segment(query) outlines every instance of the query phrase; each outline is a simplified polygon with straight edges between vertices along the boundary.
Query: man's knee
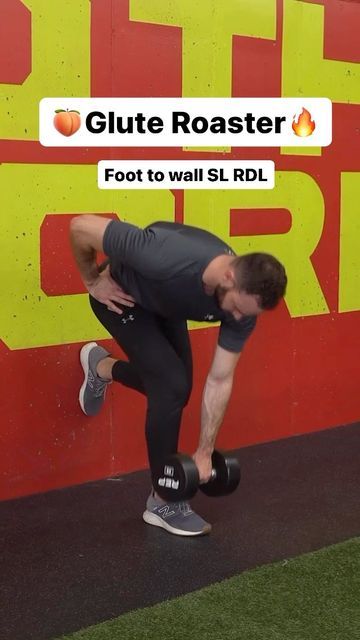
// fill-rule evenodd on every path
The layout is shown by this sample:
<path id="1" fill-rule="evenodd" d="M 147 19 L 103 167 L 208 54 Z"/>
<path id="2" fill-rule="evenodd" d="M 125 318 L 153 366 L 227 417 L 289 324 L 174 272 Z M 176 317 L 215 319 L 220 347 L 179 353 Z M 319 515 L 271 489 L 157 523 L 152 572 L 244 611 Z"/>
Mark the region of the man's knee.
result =
<path id="1" fill-rule="evenodd" d="M 161 389 L 161 394 L 162 402 L 167 404 L 169 409 L 172 407 L 177 408 L 186 406 L 191 395 L 192 381 L 183 370 L 171 371 L 159 384 L 159 389 Z"/>

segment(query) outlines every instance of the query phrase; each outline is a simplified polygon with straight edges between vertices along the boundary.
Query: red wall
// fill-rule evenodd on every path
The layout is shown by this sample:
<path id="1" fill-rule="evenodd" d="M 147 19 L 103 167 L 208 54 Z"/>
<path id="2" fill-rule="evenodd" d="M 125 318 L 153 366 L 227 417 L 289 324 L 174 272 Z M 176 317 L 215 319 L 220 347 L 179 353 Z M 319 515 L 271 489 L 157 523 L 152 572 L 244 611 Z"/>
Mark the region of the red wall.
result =
<path id="1" fill-rule="evenodd" d="M 333 143 L 318 156 L 284 155 L 277 149 L 234 149 L 225 156 L 230 159 L 273 159 L 277 171 L 300 171 L 312 176 L 322 193 L 326 212 L 322 235 L 311 259 L 330 312 L 303 316 L 291 314 L 286 304 L 262 317 L 243 354 L 236 376 L 234 393 L 218 442 L 221 447 L 233 448 L 358 421 L 360 406 L 358 387 L 360 368 L 358 353 L 359 309 L 339 313 L 339 270 L 341 262 L 341 173 L 359 173 L 359 145 L 360 90 L 357 101 L 333 101 Z M 2 405 L 0 429 L 0 500 L 144 468 L 147 464 L 143 432 L 145 400 L 130 390 L 112 384 L 103 413 L 95 418 L 84 417 L 76 401 L 82 373 L 78 362 L 79 341 L 14 349 L 3 336 L 0 349 L 2 377 Z M 90 19 L 90 75 L 92 96 L 182 96 L 182 28 L 130 20 L 128 1 L 92 0 Z M 275 6 L 276 30 L 274 39 L 234 35 L 232 42 L 232 96 L 279 96 L 282 90 L 284 3 L 278 1 Z M 0 131 L 0 163 L 93 165 L 105 157 L 155 159 L 218 158 L 220 154 L 179 149 L 115 149 L 110 152 L 99 149 L 44 149 L 35 137 L 29 140 L 19 121 L 19 135 L 12 138 Z M 15 86 L 23 86 L 34 71 L 30 48 L 34 46 L 34 18 L 21 2 L 3 0 L 0 9 L 0 90 L 6 100 Z M 84 291 L 69 250 L 67 233 L 70 217 L 79 211 L 67 211 L 68 217 L 51 215 L 51 208 L 43 213 L 47 223 L 39 227 L 40 261 L 38 266 L 42 289 L 49 296 L 69 296 Z M 336 0 L 298 4 L 325 5 L 323 58 L 359 64 L 360 5 Z M 196 375 L 193 394 L 185 413 L 180 447 L 191 451 L 196 445 L 199 423 L 201 392 L 216 341 L 217 328 L 191 330 Z M 292 216 L 288 210 L 252 211 L 252 217 L 245 209 L 228 211 L 225 231 L 233 236 L 287 233 Z M 180 221 L 184 220 L 184 196 L 180 191 L 173 192 L 173 218 Z M 2 211 L 4 230 L 12 227 L 11 210 Z M 10 294 L 6 297 L 7 280 L 12 275 L 7 272 L 1 283 L 5 291 L 4 305 L 12 303 Z M 104 341 L 104 346 L 121 355 L 111 341 Z M 36 185 L 28 197 L 36 205 Z M 31 336 L 31 325 L 21 328 L 25 335 Z M 13 199 L 17 198 L 17 185 L 13 184 Z M 45 80 L 43 97 L 48 97 Z M 354 193 L 354 208 L 359 206 Z"/>

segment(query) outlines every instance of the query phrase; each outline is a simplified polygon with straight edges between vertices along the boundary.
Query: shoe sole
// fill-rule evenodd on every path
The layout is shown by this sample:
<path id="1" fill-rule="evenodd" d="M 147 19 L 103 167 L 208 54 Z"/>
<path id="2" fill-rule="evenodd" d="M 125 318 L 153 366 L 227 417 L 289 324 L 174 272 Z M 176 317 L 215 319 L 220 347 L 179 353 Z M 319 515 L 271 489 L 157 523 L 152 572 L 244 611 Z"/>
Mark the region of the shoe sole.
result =
<path id="1" fill-rule="evenodd" d="M 80 351 L 80 362 L 84 372 L 84 381 L 80 389 L 79 394 L 79 402 L 82 410 L 85 415 L 88 415 L 85 410 L 84 403 L 84 396 L 87 383 L 88 374 L 89 368 L 89 354 L 93 347 L 98 346 L 96 342 L 92 342 L 83 346 Z"/>
<path id="2" fill-rule="evenodd" d="M 145 511 L 143 514 L 143 520 L 148 524 L 159 527 L 164 529 L 170 533 L 181 536 L 201 536 L 210 533 L 211 529 L 211 524 L 207 525 L 203 530 L 195 532 L 186 531 L 186 530 L 177 529 L 168 525 L 162 518 L 151 512 Z"/>

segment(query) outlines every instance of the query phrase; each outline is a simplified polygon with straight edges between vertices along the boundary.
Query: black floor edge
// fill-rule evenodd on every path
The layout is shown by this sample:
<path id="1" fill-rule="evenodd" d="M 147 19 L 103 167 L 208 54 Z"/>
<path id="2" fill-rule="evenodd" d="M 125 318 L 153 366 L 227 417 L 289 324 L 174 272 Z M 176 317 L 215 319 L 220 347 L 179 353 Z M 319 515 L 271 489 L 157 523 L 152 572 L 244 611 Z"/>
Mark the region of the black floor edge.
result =
<path id="1" fill-rule="evenodd" d="M 139 608 L 181 595 L 260 565 L 291 557 L 360 535 L 360 423 L 245 448 L 236 452 L 242 466 L 242 482 L 236 493 L 222 499 L 210 499 L 199 493 L 193 501 L 193 508 L 214 525 L 211 536 L 193 539 L 177 537 L 143 523 L 141 517 L 149 485 L 148 473 L 143 472 L 0 503 L 0 603 L 0 637 L 6 640 L 48 640 Z"/>

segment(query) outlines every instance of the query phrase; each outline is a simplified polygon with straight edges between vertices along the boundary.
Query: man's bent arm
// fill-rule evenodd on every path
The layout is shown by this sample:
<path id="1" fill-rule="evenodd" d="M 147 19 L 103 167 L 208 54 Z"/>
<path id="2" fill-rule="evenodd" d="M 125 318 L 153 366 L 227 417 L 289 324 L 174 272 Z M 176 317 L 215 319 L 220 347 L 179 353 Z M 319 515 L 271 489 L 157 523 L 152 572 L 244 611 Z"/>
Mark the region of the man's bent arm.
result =
<path id="1" fill-rule="evenodd" d="M 217 346 L 213 362 L 207 378 L 203 394 L 201 412 L 201 425 L 200 438 L 197 453 L 207 456 L 211 455 L 213 451 L 217 434 L 222 423 L 225 412 L 231 395 L 234 371 L 240 355 L 239 353 L 228 352 L 221 347 Z"/>
<path id="2" fill-rule="evenodd" d="M 105 229 L 112 220 L 101 216 L 83 214 L 73 218 L 70 227 L 70 238 L 73 253 L 83 281 L 87 288 L 94 284 L 99 275 L 96 260 L 97 252 L 103 251 L 103 238 Z"/>

